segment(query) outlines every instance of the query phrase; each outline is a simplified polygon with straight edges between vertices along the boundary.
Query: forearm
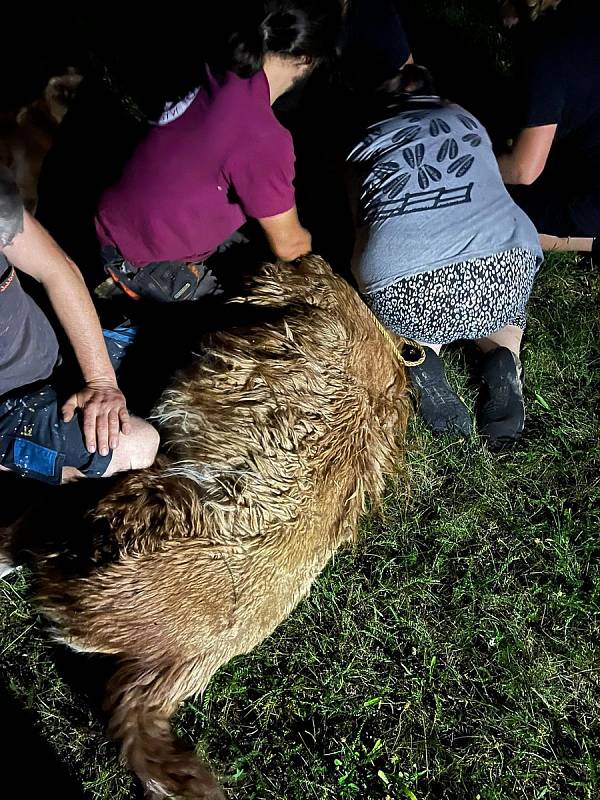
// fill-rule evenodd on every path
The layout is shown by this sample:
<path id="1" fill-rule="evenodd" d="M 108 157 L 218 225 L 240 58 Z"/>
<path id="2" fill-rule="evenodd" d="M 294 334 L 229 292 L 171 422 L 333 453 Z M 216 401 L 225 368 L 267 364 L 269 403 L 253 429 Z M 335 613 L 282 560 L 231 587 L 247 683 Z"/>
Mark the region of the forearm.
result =
<path id="1" fill-rule="evenodd" d="M 74 263 L 70 260 L 49 235 L 30 215 L 26 213 L 24 221 L 24 230 L 4 252 L 14 266 L 33 276 L 43 284 L 54 310 L 73 348 L 86 383 L 95 382 L 99 384 L 116 386 L 115 375 L 107 353 L 99 321 L 91 299 L 80 272 Z"/>
<path id="2" fill-rule="evenodd" d="M 278 258 L 284 261 L 293 261 L 298 258 L 307 254 L 311 249 L 311 238 L 309 233 L 306 229 L 300 228 L 297 232 L 292 232 L 289 236 L 282 240 L 275 242 L 271 241 L 270 245 L 273 251 Z"/>
<path id="3" fill-rule="evenodd" d="M 547 161 L 557 129 L 556 123 L 523 129 L 517 138 L 511 151 L 498 157 L 498 165 L 504 183 L 515 185 L 532 185 L 542 173 L 546 165 Z"/>
<path id="4" fill-rule="evenodd" d="M 276 257 L 284 261 L 291 261 L 310 252 L 312 245 L 310 233 L 301 225 L 295 207 L 287 212 L 271 217 L 258 220 L 267 238 L 269 245 Z"/>
<path id="5" fill-rule="evenodd" d="M 86 384 L 117 386 L 115 374 L 109 359 L 100 324 L 96 312 L 85 284 L 76 266 L 67 260 L 67 264 L 62 274 L 44 283 L 49 299 L 74 351 Z"/>

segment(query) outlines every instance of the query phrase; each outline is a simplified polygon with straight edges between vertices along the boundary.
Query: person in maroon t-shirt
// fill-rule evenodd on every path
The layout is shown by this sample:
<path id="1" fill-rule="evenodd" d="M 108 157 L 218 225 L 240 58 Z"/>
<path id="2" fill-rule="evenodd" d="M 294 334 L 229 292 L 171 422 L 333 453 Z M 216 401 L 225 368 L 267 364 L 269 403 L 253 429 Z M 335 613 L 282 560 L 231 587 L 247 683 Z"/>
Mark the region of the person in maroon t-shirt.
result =
<path id="1" fill-rule="evenodd" d="M 204 84 L 178 103 L 170 104 L 131 156 L 118 181 L 103 192 L 97 209 L 96 224 L 107 272 L 127 293 L 162 300 L 192 300 L 216 290 L 216 282 L 204 261 L 228 241 L 250 217 L 258 221 L 275 256 L 289 262 L 311 251 L 311 235 L 298 220 L 294 188 L 294 150 L 290 133 L 278 123 L 271 109 L 273 102 L 309 73 L 320 59 L 334 53 L 340 18 L 340 4 L 335 0 L 273 0 L 249 5 L 240 16 L 238 32 L 230 36 L 228 49 L 220 65 L 207 67 Z"/>

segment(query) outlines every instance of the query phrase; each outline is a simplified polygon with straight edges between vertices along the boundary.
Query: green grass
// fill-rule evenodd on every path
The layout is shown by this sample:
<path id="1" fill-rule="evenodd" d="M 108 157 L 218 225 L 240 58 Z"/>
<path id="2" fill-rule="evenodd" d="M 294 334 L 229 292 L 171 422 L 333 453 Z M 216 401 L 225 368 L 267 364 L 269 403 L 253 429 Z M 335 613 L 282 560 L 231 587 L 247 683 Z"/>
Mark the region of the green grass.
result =
<path id="1" fill-rule="evenodd" d="M 552 258 L 545 264 L 533 294 L 525 355 L 528 415 L 526 439 L 511 453 L 491 456 L 479 443 L 430 438 L 417 421 L 411 426 L 408 462 L 411 496 L 401 482 L 389 484 L 384 511 L 367 519 L 357 549 L 340 554 L 320 578 L 311 596 L 273 636 L 249 656 L 237 659 L 218 673 L 204 698 L 188 703 L 176 719 L 177 731 L 220 769 L 233 797 L 243 800 L 327 800 L 403 798 L 465 800 L 593 800 L 600 796 L 599 647 L 600 454 L 598 412 L 600 373 L 600 278 L 597 271 L 572 258 Z M 41 731 L 93 800 L 123 800 L 134 796 L 134 784 L 104 736 L 102 722 L 81 690 L 72 688 L 27 600 L 27 575 L 18 575 L 0 584 L 0 670 L 12 693 L 33 712 Z M 473 395 L 460 351 L 450 355 L 450 371 L 468 399 Z M 92 667 L 87 658 L 75 661 L 83 674 Z"/>

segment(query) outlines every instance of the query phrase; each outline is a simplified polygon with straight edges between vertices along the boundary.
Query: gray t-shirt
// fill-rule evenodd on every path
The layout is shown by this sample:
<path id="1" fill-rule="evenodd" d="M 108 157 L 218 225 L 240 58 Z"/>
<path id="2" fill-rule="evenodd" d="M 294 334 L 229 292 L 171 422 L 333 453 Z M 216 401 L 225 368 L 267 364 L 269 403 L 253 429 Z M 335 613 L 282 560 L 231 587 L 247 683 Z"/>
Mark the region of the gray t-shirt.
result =
<path id="1" fill-rule="evenodd" d="M 23 291 L 15 270 L 9 263 L 4 254 L 0 251 L 0 396 L 16 389 L 47 378 L 51 373 L 58 358 L 58 344 L 55 334 L 46 317 L 31 297 Z M 5 171 L 0 171 L 0 248 L 10 244 L 14 238 L 22 229 L 23 207 L 15 185 Z"/>
<path id="2" fill-rule="evenodd" d="M 390 285 L 399 279 L 475 258 L 482 258 L 517 247 L 533 251 L 543 261 L 537 233 L 529 219 L 510 197 L 502 181 L 487 132 L 477 120 L 460 106 L 442 103 L 438 98 L 413 98 L 409 108 L 370 127 L 364 139 L 352 151 L 348 160 L 358 165 L 362 187 L 358 210 L 359 222 L 368 228 L 365 247 L 354 272 L 361 291 L 372 292 Z"/>

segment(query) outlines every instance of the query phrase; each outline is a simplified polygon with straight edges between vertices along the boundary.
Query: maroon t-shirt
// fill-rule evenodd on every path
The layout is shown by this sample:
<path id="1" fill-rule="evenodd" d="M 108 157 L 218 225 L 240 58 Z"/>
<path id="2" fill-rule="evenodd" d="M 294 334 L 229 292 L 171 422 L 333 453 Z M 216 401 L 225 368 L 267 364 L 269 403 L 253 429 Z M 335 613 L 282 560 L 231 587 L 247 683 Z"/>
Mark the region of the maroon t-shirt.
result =
<path id="1" fill-rule="evenodd" d="M 102 194 L 96 217 L 96 227 L 100 243 L 115 245 L 125 260 L 138 267 L 157 261 L 200 260 L 209 255 L 249 218 L 270 217 L 289 210 L 295 205 L 294 186 L 294 153 L 291 135 L 276 119 L 271 109 L 269 86 L 263 70 L 249 79 L 242 79 L 230 72 L 219 81 L 209 75 L 209 88 L 200 90 L 181 116 L 153 128 L 137 148 L 118 181 Z"/>

